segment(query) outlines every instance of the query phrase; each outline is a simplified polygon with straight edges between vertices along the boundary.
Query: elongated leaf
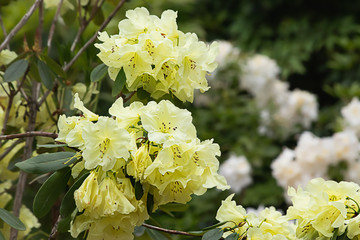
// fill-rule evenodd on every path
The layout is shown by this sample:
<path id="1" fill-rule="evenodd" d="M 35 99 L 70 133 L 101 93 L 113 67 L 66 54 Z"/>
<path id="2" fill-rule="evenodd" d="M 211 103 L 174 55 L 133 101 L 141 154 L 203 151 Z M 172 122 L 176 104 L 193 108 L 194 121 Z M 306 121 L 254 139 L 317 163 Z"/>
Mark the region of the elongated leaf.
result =
<path id="1" fill-rule="evenodd" d="M 76 206 L 74 198 L 74 192 L 78 189 L 89 174 L 90 173 L 85 173 L 87 174 L 82 175 L 70 188 L 65 195 L 62 201 L 60 208 L 60 212 L 61 216 L 65 218 L 73 212 Z"/>
<path id="2" fill-rule="evenodd" d="M 223 233 L 223 230 L 221 229 L 216 228 L 214 229 L 213 229 L 207 232 L 203 235 L 202 240 L 218 240 L 222 237 Z"/>
<path id="3" fill-rule="evenodd" d="M 125 85 L 126 81 L 126 76 L 124 71 L 122 67 L 121 69 L 117 75 L 117 76 L 114 83 L 112 91 L 112 96 L 116 96 L 121 92 Z"/>
<path id="4" fill-rule="evenodd" d="M 23 76 L 27 69 L 29 64 L 27 60 L 23 59 L 20 59 L 11 64 L 5 71 L 4 76 L 4 80 L 5 82 L 9 82 L 14 81 L 19 79 Z"/>
<path id="5" fill-rule="evenodd" d="M 1 232 L 0 233 L 0 240 L 5 240 L 5 238 Z"/>
<path id="6" fill-rule="evenodd" d="M 51 58 L 46 55 L 41 55 L 41 59 L 50 67 L 50 69 L 58 75 L 65 79 L 67 76 L 65 72 L 59 64 L 57 63 Z"/>
<path id="7" fill-rule="evenodd" d="M 204 230 L 208 230 L 216 228 L 221 226 L 230 221 L 223 221 L 225 222 L 221 222 L 208 227 L 201 229 Z"/>
<path id="8" fill-rule="evenodd" d="M 154 202 L 153 195 L 149 194 L 148 193 L 147 200 L 147 210 L 150 216 L 151 212 L 152 213 L 154 206 Z"/>
<path id="9" fill-rule="evenodd" d="M 37 147 L 42 148 L 50 148 L 65 147 L 69 145 L 65 144 L 44 144 L 42 145 L 38 144 Z"/>
<path id="10" fill-rule="evenodd" d="M 146 231 L 149 236 L 152 240 L 168 240 L 169 238 L 167 237 L 162 233 L 158 231 L 150 229 L 147 228 Z"/>
<path id="11" fill-rule="evenodd" d="M 139 88 L 137 91 L 137 95 L 139 99 L 146 99 L 150 97 L 150 93 L 143 89 L 144 88 Z"/>
<path id="12" fill-rule="evenodd" d="M 18 217 L 14 216 L 13 214 L 6 210 L 2 208 L 0 208 L 0 217 L 1 219 L 12 227 L 19 230 L 25 230 L 26 228 L 24 224 L 20 221 Z"/>
<path id="13" fill-rule="evenodd" d="M 58 231 L 61 232 L 68 232 L 69 228 L 70 230 L 70 225 L 72 218 L 71 214 L 70 214 L 65 218 L 61 218 L 61 220 L 59 222 L 58 227 Z"/>
<path id="14" fill-rule="evenodd" d="M 135 182 L 135 195 L 137 200 L 140 200 L 142 197 L 144 193 L 143 188 L 140 182 Z"/>
<path id="15" fill-rule="evenodd" d="M 37 156 L 15 164 L 18 168 L 26 172 L 36 174 L 41 174 L 61 169 L 69 165 L 77 160 L 75 156 L 76 153 L 72 152 L 58 152 L 56 153 L 48 153 L 42 154 Z"/>
<path id="16" fill-rule="evenodd" d="M 50 69 L 47 65 L 47 64 L 40 60 L 38 60 L 38 64 L 37 64 L 40 77 L 42 82 L 48 89 L 52 89 L 54 84 L 54 77 Z"/>
<path id="17" fill-rule="evenodd" d="M 33 206 L 33 211 L 36 216 L 40 218 L 44 216 L 48 213 L 59 196 L 65 189 L 71 172 L 69 167 L 55 172 L 48 178 L 40 188 L 36 195 L 34 199 Z"/>
<path id="18" fill-rule="evenodd" d="M 104 78 L 107 73 L 108 68 L 105 64 L 101 64 L 97 66 L 92 70 L 92 71 L 90 75 L 90 78 L 91 82 L 97 82 Z"/>
<path id="19" fill-rule="evenodd" d="M 238 240 L 239 239 L 239 235 L 237 233 L 233 233 L 231 234 L 224 239 L 226 240 Z"/>

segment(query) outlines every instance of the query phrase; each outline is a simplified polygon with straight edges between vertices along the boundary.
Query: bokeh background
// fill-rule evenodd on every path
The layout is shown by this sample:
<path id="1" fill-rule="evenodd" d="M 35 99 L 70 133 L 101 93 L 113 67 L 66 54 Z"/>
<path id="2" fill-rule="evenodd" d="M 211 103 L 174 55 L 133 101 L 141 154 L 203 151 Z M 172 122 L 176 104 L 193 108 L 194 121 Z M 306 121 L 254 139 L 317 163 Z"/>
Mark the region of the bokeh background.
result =
<path id="1" fill-rule="evenodd" d="M 201 97 L 197 93 L 194 104 L 177 102 L 177 106 L 191 110 L 199 139 L 212 139 L 221 146 L 222 156 L 218 159 L 221 163 L 233 156 L 245 156 L 251 167 L 251 171 L 245 171 L 244 178 L 239 177 L 239 181 L 248 182 L 236 194 L 234 198 L 237 202 L 245 207 L 273 206 L 285 212 L 288 204 L 284 196 L 286 189 L 280 186 L 272 173 L 271 164 L 281 153 L 285 147 L 292 149 L 296 147 L 300 136 L 306 129 L 320 138 L 328 137 L 344 128 L 340 110 L 355 97 L 360 97 L 360 2 L 354 1 L 267 0 L 229 0 L 225 1 L 203 0 L 133 0 L 127 2 L 105 30 L 110 34 L 118 33 L 117 23 L 125 17 L 126 10 L 141 6 L 146 7 L 151 13 L 159 16 L 165 9 L 178 10 L 178 27 L 184 32 L 195 32 L 201 41 L 228 41 L 239 54 L 230 61 L 222 59 L 222 68 L 208 78 L 212 88 Z M 261 125 L 261 109 L 253 95 L 247 90 L 240 87 L 241 78 L 246 61 L 256 54 L 264 55 L 274 60 L 280 69 L 277 78 L 289 84 L 289 91 L 300 89 L 315 95 L 318 105 L 318 116 L 307 129 L 302 126 L 294 125 L 291 130 L 284 133 L 281 124 L 273 126 L 273 134 L 265 134 L 258 130 Z M 179 207 L 169 206 L 156 213 L 148 222 L 167 228 L 187 231 L 200 229 L 215 223 L 216 212 L 221 203 L 233 190 L 222 192 L 212 189 L 202 196 L 194 196 L 192 201 L 186 206 Z M 49 55 L 63 65 L 73 54 L 69 50 L 78 27 L 76 16 L 71 10 L 63 13 L 54 38 L 54 44 Z M 99 51 L 92 45 L 77 61 L 70 72 L 68 78 L 69 86 L 79 82 L 89 85 L 91 70 L 102 62 L 96 55 Z M 6 29 L 12 29 L 34 1 L 20 0 L 1 0 L 0 12 Z M 114 101 L 111 92 L 113 82 L 108 78 L 102 81 L 99 92 L 88 105 L 99 114 L 107 115 L 108 108 Z M 11 49 L 21 54 L 24 36 L 31 45 L 39 22 L 35 13 L 29 21 L 15 37 L 11 44 Z M 109 0 L 102 6 L 102 11 L 87 28 L 77 46 L 77 50 L 92 36 L 106 15 L 107 17 L 118 0 Z M 347 179 L 344 173 L 349 166 L 340 161 L 329 166 L 325 171 L 328 178 L 339 180 Z M 49 29 L 56 8 L 50 8 L 44 14 L 44 29 Z M 185 237 L 159 234 L 153 239 L 181 239 Z M 43 219 L 42 230 L 48 233 L 51 226 Z M 149 233 L 142 235 L 144 229 L 138 228 L 139 239 L 147 239 Z M 31 207 L 31 189 L 25 202 Z M 43 31 L 44 40 L 49 32 Z M 0 40 L 5 38 L 0 31 Z M 37 188 L 36 184 L 28 189 Z M 35 236 L 30 239 L 42 239 Z"/>

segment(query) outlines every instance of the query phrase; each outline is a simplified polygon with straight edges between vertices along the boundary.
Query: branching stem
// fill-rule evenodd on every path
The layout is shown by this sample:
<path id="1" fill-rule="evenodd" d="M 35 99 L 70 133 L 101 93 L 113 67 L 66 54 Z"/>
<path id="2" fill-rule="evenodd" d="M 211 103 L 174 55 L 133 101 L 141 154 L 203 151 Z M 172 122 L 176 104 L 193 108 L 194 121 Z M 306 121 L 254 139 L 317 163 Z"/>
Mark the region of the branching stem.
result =
<path id="1" fill-rule="evenodd" d="M 33 5 L 32 5 L 28 11 L 18 23 L 6 37 L 4 41 L 1 43 L 0 47 L 0 51 L 4 49 L 15 35 L 29 19 L 36 9 L 42 0 L 36 0 Z"/>

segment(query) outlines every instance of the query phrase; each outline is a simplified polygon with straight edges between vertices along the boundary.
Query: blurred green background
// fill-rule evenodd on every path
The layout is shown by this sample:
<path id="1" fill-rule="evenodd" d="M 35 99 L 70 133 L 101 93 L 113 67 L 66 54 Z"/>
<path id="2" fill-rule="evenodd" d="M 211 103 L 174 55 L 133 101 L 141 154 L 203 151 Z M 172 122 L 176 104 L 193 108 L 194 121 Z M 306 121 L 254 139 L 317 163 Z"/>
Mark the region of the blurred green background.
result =
<path id="1" fill-rule="evenodd" d="M 141 6 L 147 7 L 151 14 L 160 15 L 163 10 L 170 9 L 178 11 L 178 26 L 182 32 L 195 32 L 202 41 L 225 40 L 230 41 L 244 53 L 248 54 L 259 53 L 276 60 L 281 69 L 281 79 L 290 83 L 290 89 L 298 88 L 316 94 L 320 109 L 318 121 L 313 124 L 311 131 L 321 137 L 330 135 L 339 128 L 338 123 L 340 108 L 354 96 L 360 96 L 360 2 L 350 1 L 320 0 L 316 1 L 304 0 L 252 0 L 229 0 L 225 1 L 203 0 L 133 0 L 127 2 L 106 29 L 110 35 L 118 32 L 117 23 L 124 18 L 126 10 Z M 228 88 L 216 90 L 212 93 L 220 97 L 218 101 L 199 107 L 189 104 L 176 103 L 181 107 L 189 109 L 193 113 L 194 123 L 197 129 L 199 138 L 203 140 L 212 138 L 219 144 L 222 151 L 221 162 L 227 159 L 231 153 L 245 155 L 252 165 L 253 184 L 235 196 L 237 203 L 247 207 L 256 207 L 262 204 L 266 206 L 272 205 L 279 209 L 286 210 L 287 205 L 283 197 L 283 189 L 277 185 L 271 174 L 270 163 L 281 153 L 283 146 L 294 147 L 301 130 L 284 138 L 270 138 L 258 134 L 259 114 L 253 99 L 249 94 L 238 88 L 238 75 L 230 74 L 224 79 L 219 79 L 215 81 L 226 81 Z M 170 214 L 160 210 L 147 222 L 167 228 L 187 231 L 200 229 L 215 223 L 216 212 L 221 203 L 231 192 L 222 192 L 212 189 L 202 196 L 195 196 L 185 211 L 174 212 Z M 69 50 L 77 30 L 76 12 L 70 11 L 62 15 L 63 23 L 58 23 L 54 38 L 54 43 L 49 55 L 63 66 L 74 54 Z M 90 74 L 94 67 L 102 62 L 96 56 L 98 50 L 92 45 L 82 55 L 69 72 L 69 81 L 71 85 L 77 82 L 90 83 Z M 8 32 L 19 21 L 34 1 L 25 0 L 0 1 L 0 13 Z M 21 54 L 24 36 L 32 46 L 38 20 L 36 12 L 11 42 L 11 49 Z M 102 83 L 96 112 L 105 116 L 114 99 L 111 95 L 112 81 L 106 78 Z M 106 1 L 102 8 L 102 16 L 98 16 L 88 27 L 80 40 L 75 52 L 93 35 L 102 19 L 109 15 L 117 1 Z M 43 39 L 47 39 L 48 33 L 55 9 L 45 10 Z M 44 232 L 49 232 L 51 227 L 44 219 L 42 223 Z M 155 239 L 169 239 L 169 235 L 157 235 Z M 32 199 L 28 197 L 25 201 L 29 207 Z M 174 239 L 181 239 L 186 237 L 170 236 Z M 0 39 L 5 39 L 1 31 Z M 139 236 L 144 229 L 139 229 Z M 153 232 L 146 234 L 158 234 Z"/>

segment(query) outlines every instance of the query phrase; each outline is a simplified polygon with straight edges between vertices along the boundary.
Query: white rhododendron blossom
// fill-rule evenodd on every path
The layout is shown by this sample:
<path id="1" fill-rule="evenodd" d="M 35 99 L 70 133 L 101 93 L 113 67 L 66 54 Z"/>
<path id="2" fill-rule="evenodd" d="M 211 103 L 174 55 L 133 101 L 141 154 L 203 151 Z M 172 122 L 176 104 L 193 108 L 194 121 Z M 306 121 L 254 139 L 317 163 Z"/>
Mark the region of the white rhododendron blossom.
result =
<path id="1" fill-rule="evenodd" d="M 238 193 L 244 188 L 252 183 L 251 172 L 251 166 L 246 158 L 243 156 L 238 157 L 232 154 L 229 158 L 220 165 L 219 174 L 225 177 L 225 178 L 230 186 L 232 191 Z"/>
<path id="2" fill-rule="evenodd" d="M 197 138 L 190 111 L 177 108 L 171 101 L 150 102 L 146 105 L 135 102 L 124 108 L 122 97 L 118 99 L 108 110 L 113 117 L 98 116 L 87 109 L 75 94 L 75 107 L 81 111 L 83 115 L 68 117 L 62 115 L 58 121 L 59 132 L 57 140 L 67 143 L 70 147 L 77 147 L 80 151 L 77 157 L 81 160 L 72 167 L 72 175 L 76 177 L 80 175 L 86 177 L 83 183 L 74 193 L 75 202 L 78 210 L 81 214 L 75 217 L 72 221 L 70 232 L 73 237 L 77 237 L 82 231 L 88 231 L 88 237 L 95 239 L 101 235 L 104 239 L 132 239 L 133 228 L 142 224 L 149 216 L 151 209 L 147 209 L 148 198 L 152 198 L 154 210 L 159 206 L 170 202 L 181 203 L 186 203 L 191 200 L 191 194 L 201 195 L 205 193 L 208 188 L 216 187 L 223 190 L 228 188 L 225 178 L 217 173 L 219 166 L 217 158 L 220 154 L 219 146 L 211 140 L 201 141 Z M 135 195 L 135 187 L 138 183 L 143 192 L 141 196 Z M 80 174 L 84 169 L 91 172 L 88 176 Z"/>
<path id="3" fill-rule="evenodd" d="M 351 182 L 342 182 L 338 183 L 334 181 L 326 181 L 321 178 L 315 178 L 308 183 L 303 190 L 300 186 L 296 191 L 293 187 L 289 188 L 288 193 L 294 206 L 290 206 L 287 211 L 287 217 L 290 219 L 296 219 L 298 223 L 296 230 L 296 237 L 299 239 L 332 239 L 336 230 L 336 236 L 346 234 L 349 239 L 358 239 L 360 236 L 359 225 L 359 218 L 360 186 Z"/>
<path id="4" fill-rule="evenodd" d="M 242 74 L 240 83 L 240 87 L 250 92 L 258 101 L 259 106 L 262 107 L 270 100 L 271 96 L 271 91 L 268 90 L 272 88 L 271 87 L 277 80 L 277 76 L 281 70 L 278 66 L 275 61 L 263 55 L 255 55 L 246 62 L 242 69 Z"/>
<path id="5" fill-rule="evenodd" d="M 234 61 L 236 61 L 240 54 L 240 49 L 234 47 L 232 43 L 227 41 L 221 40 L 219 41 L 218 42 L 219 50 L 219 54 L 217 55 L 215 60 L 218 64 L 218 68 L 217 69 L 220 69 L 224 67 L 228 64 Z M 215 71 L 216 74 L 216 69 Z"/>
<path id="6" fill-rule="evenodd" d="M 227 222 L 221 226 L 224 229 L 230 229 L 223 234 L 224 238 L 235 232 L 239 238 L 245 236 L 246 239 L 270 239 L 268 240 L 274 239 L 295 240 L 295 234 L 293 224 L 288 222 L 288 219 L 273 207 L 263 209 L 257 214 L 247 212 L 241 205 L 236 205 L 236 202 L 232 199 L 234 195 L 231 195 L 225 199 L 217 212 L 216 219 L 220 222 Z"/>
<path id="7" fill-rule="evenodd" d="M 283 135 L 286 135 L 294 131 L 294 127 L 298 125 L 308 129 L 312 122 L 316 120 L 318 116 L 318 104 L 315 95 L 312 94 L 306 91 L 295 89 L 294 91 L 290 91 L 287 83 L 279 80 L 278 77 L 280 70 L 275 61 L 266 56 L 257 54 L 246 61 L 242 68 L 242 73 L 240 77 L 240 87 L 246 90 L 252 95 L 253 95 L 261 113 L 260 116 L 261 124 L 259 128 L 259 132 L 264 135 L 274 135 L 274 127 L 281 129 Z"/>
<path id="8" fill-rule="evenodd" d="M 208 46 L 203 42 L 199 41 L 195 33 L 184 33 L 177 29 L 177 22 L 176 24 L 177 13 L 171 10 L 167 10 L 163 12 L 160 18 L 150 14 L 146 8 L 142 7 L 126 11 L 126 19 L 119 22 L 119 34 L 110 36 L 105 32 L 99 33 L 99 39 L 102 43 L 94 45 L 101 51 L 98 55 L 101 60 L 109 67 L 108 71 L 111 79 L 115 80 L 121 69 L 123 70 L 126 76 L 126 86 L 129 91 L 135 91 L 139 88 L 142 88 L 151 94 L 152 98 L 159 98 L 166 94 L 172 94 L 182 101 L 193 101 L 194 89 L 198 89 L 202 92 L 207 91 L 209 88 L 205 77 L 208 72 L 214 71 L 217 65 L 215 61 L 218 50 L 218 44 L 215 42 Z"/>
<path id="9" fill-rule="evenodd" d="M 360 143 L 354 132 L 346 130 L 346 131 L 339 132 L 330 137 L 320 138 L 309 132 L 302 133 L 297 144 L 296 148 L 292 150 L 285 148 L 281 154 L 273 161 L 271 166 L 273 175 L 279 185 L 285 189 L 289 186 L 293 187 L 304 186 L 312 179 L 317 177 L 328 178 L 327 174 L 329 167 L 334 166 L 342 162 L 345 162 L 347 166 L 347 171 L 344 177 L 348 180 L 356 181 L 360 178 L 357 176 L 359 172 L 360 166 L 358 162 L 360 150 Z"/>
<path id="10" fill-rule="evenodd" d="M 359 136 L 360 136 L 360 102 L 358 98 L 353 98 L 351 102 L 347 105 L 341 109 L 341 113 L 343 118 L 344 118 L 345 129 L 347 129 L 353 131 Z"/>

